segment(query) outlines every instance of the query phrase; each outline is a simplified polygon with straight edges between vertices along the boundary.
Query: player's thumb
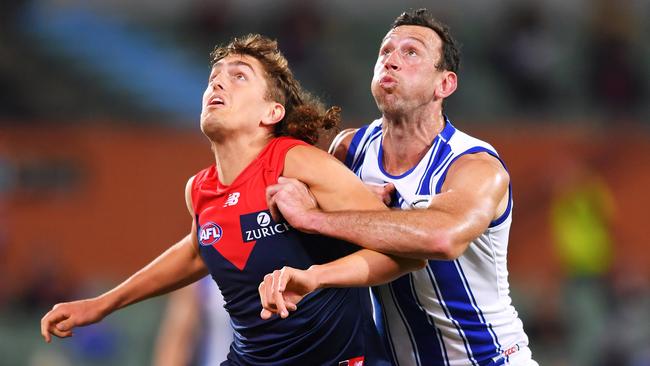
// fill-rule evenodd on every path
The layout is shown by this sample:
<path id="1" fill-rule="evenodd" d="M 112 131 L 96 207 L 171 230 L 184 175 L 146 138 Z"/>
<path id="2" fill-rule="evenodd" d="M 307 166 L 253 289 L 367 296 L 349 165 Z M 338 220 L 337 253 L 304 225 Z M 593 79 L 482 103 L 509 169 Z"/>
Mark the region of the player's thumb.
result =
<path id="1" fill-rule="evenodd" d="M 74 325 L 73 321 L 69 318 L 65 320 L 60 322 L 56 325 L 56 328 L 61 331 L 66 331 L 71 330 L 74 326 Z"/>

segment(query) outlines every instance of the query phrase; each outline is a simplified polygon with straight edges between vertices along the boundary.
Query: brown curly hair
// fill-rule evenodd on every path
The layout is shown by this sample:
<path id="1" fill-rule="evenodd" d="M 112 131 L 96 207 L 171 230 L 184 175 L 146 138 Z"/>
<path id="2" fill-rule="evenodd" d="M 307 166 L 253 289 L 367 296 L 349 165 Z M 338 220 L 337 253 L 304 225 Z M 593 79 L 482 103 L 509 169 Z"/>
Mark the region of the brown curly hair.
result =
<path id="1" fill-rule="evenodd" d="M 294 77 L 287 60 L 278 48 L 277 41 L 268 38 L 258 34 L 249 34 L 240 38 L 234 38 L 225 46 L 217 46 L 210 55 L 212 65 L 229 55 L 245 55 L 253 57 L 261 63 L 265 71 L 268 88 L 266 99 L 283 104 L 285 108 L 285 117 L 274 126 L 274 136 L 290 136 L 304 141 L 312 145 L 317 142 L 323 130 L 337 129 L 340 122 L 340 107 L 334 106 L 326 109 L 323 104 L 314 96 L 302 89 L 299 83 Z"/>

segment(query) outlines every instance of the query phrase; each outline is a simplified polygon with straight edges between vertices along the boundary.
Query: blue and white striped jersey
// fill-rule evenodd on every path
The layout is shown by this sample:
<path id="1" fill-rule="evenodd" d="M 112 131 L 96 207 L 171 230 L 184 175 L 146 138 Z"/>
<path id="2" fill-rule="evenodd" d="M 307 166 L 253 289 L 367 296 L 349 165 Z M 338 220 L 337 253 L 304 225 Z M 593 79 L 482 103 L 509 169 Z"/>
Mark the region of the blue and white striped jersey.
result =
<path id="1" fill-rule="evenodd" d="M 376 323 L 395 364 L 400 366 L 413 365 L 537 365 L 532 359 L 523 325 L 511 303 L 506 258 L 509 232 L 512 216 L 512 196 L 506 212 L 491 224 L 487 230 L 471 243 L 463 255 L 454 261 L 429 260 L 426 267 L 389 283 L 372 289 Z M 402 209 L 427 208 L 432 197 L 440 192 L 450 165 L 457 159 L 466 154 L 485 152 L 500 159 L 493 147 L 456 129 L 447 118 L 445 127 L 435 138 L 428 152 L 415 167 L 397 177 L 383 170 L 381 118 L 357 131 L 349 147 L 345 162 L 364 182 L 377 184 L 394 183 L 397 193 L 393 205 Z"/>

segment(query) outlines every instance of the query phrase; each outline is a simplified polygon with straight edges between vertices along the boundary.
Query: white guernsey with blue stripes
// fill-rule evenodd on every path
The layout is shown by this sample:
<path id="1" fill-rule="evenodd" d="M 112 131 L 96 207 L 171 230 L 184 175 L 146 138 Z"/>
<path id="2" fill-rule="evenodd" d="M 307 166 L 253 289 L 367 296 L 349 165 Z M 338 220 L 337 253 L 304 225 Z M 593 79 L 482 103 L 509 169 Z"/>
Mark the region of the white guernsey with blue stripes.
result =
<path id="1" fill-rule="evenodd" d="M 429 260 L 426 267 L 387 284 L 372 289 L 376 322 L 395 364 L 400 366 L 413 365 L 537 365 L 531 358 L 527 336 L 510 299 L 506 258 L 512 206 L 511 196 L 506 212 L 491 224 L 485 232 L 472 242 L 461 257 L 452 261 Z M 432 196 L 440 192 L 450 165 L 457 159 L 466 154 L 485 152 L 499 158 L 493 147 L 456 129 L 447 118 L 445 127 L 434 140 L 428 152 L 416 166 L 399 176 L 390 175 L 383 168 L 381 118 L 357 131 L 348 150 L 345 164 L 365 182 L 377 184 L 394 183 L 397 192 L 393 206 L 403 209 L 426 208 Z"/>

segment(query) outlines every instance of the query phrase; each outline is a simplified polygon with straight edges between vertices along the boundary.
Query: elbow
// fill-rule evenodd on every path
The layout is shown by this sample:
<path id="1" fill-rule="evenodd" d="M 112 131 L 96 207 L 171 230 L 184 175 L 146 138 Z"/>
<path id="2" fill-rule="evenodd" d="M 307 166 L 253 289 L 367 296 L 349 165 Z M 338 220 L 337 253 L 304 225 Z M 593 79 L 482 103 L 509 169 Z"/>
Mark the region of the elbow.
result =
<path id="1" fill-rule="evenodd" d="M 428 246 L 427 255 L 428 259 L 443 260 L 454 260 L 461 256 L 468 244 L 468 243 L 462 241 L 457 238 L 450 232 L 438 232 L 437 234 L 430 236 Z"/>

